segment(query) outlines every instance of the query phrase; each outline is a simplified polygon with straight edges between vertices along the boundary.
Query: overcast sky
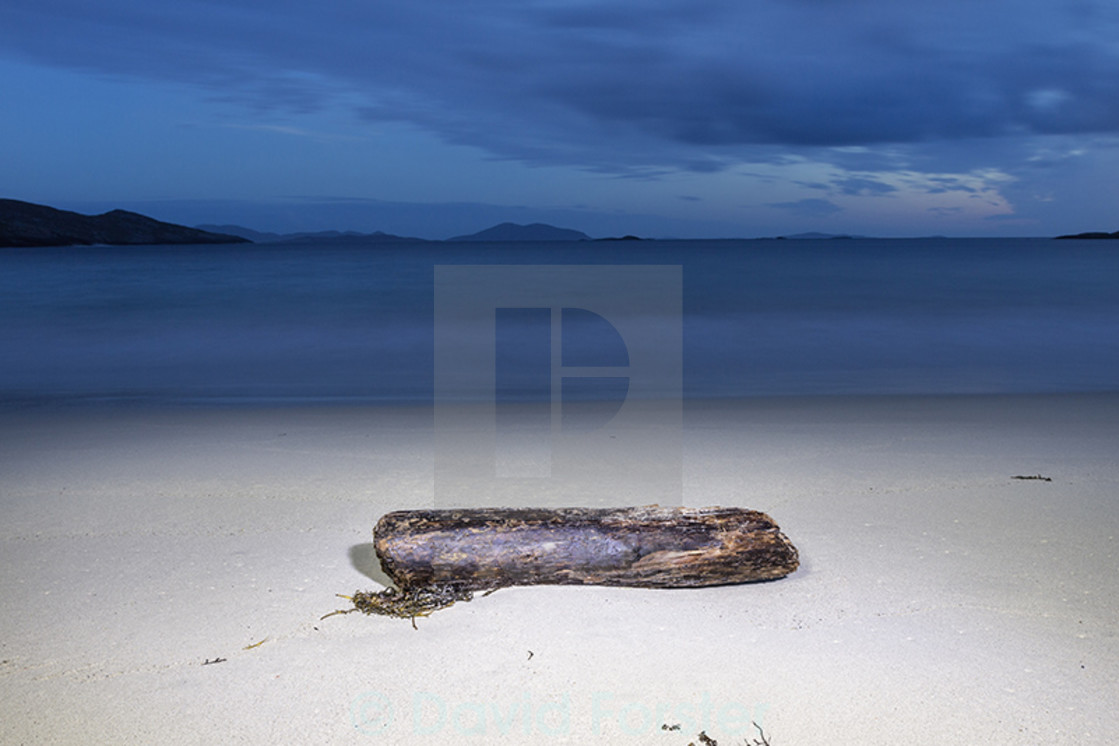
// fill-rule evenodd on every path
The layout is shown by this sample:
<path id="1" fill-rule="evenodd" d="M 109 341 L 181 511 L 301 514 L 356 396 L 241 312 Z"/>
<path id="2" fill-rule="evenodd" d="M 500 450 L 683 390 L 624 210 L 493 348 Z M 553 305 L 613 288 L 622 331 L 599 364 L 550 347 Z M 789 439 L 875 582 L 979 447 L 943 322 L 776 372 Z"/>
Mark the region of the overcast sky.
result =
<path id="1" fill-rule="evenodd" d="M 1047 235 L 1084 230 L 1119 230 L 1119 2 L 1107 0 L 426 0 L 5 0 L 0 6 L 0 195 L 89 212 L 122 207 L 187 224 L 235 222 L 259 230 L 372 229 L 438 239 L 503 222 L 550 222 L 590 233 L 694 237 L 761 236 L 813 231 L 891 236 Z"/>

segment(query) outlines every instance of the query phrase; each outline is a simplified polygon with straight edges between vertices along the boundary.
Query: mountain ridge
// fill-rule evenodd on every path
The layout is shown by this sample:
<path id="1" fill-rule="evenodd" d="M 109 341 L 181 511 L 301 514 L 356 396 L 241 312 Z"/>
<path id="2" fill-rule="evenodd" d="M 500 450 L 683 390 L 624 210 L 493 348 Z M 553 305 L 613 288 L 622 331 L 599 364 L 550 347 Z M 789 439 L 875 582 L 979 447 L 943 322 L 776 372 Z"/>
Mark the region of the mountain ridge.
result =
<path id="1" fill-rule="evenodd" d="M 14 199 L 0 199 L 0 248 L 97 245 L 118 245 L 214 244 L 249 243 L 247 239 L 237 236 L 215 233 L 157 220 L 140 214 L 117 209 L 98 215 L 87 215 Z"/>
<path id="2" fill-rule="evenodd" d="M 1055 238 L 1060 239 L 1086 239 L 1090 240 L 1103 239 L 1119 239 L 1119 231 L 1109 233 L 1104 231 L 1093 231 L 1074 234 L 1060 235 Z"/>
<path id="3" fill-rule="evenodd" d="M 475 233 L 453 237 L 446 240 L 452 242 L 473 242 L 536 241 L 585 241 L 592 240 L 590 236 L 580 231 L 557 227 L 542 223 L 523 225 L 509 222 L 505 222 Z"/>
<path id="4" fill-rule="evenodd" d="M 283 234 L 258 231 L 234 224 L 220 225 L 203 224 L 195 226 L 197 229 L 222 233 L 243 237 L 255 243 L 273 244 L 294 243 L 313 241 L 319 243 L 346 244 L 358 244 L 374 242 L 395 243 L 427 243 L 427 239 L 403 236 L 377 231 L 370 233 L 363 233 L 355 231 L 340 231 L 334 230 L 311 232 L 300 232 Z"/>

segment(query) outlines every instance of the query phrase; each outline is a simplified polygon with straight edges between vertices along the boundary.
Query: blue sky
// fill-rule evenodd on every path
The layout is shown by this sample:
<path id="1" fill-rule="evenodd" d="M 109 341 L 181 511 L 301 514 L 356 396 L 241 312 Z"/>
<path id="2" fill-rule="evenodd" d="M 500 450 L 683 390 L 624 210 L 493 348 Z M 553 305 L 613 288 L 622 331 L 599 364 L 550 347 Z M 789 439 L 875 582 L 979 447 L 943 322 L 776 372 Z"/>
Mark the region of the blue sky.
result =
<path id="1" fill-rule="evenodd" d="M 554 223 L 599 236 L 627 233 L 701 238 L 774 235 L 811 231 L 881 235 L 1019 236 L 1119 228 L 1119 4 L 1111 0 L 629 0 L 333 0 L 323 3 L 289 0 L 6 0 L 0 8 L 0 139 L 0 195 L 92 213 L 119 207 L 186 224 L 237 223 L 260 230 L 380 230 L 435 239 L 475 231 L 501 221 Z"/>

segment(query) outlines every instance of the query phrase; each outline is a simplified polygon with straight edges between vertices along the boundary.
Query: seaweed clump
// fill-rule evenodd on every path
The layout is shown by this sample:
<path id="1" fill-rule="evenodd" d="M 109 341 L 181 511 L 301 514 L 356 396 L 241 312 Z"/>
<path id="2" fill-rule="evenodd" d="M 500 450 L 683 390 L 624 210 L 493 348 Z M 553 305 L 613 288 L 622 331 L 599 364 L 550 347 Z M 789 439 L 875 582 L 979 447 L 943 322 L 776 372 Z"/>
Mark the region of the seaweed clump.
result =
<path id="1" fill-rule="evenodd" d="M 450 606 L 459 601 L 469 602 L 473 597 L 473 592 L 451 584 L 432 584 L 408 589 L 388 588 L 379 592 L 371 592 L 357 591 L 351 596 L 338 595 L 353 602 L 353 608 L 335 611 L 323 616 L 322 619 L 338 614 L 346 614 L 358 611 L 363 613 L 410 619 L 415 629 L 415 617 L 425 617 L 436 611 Z"/>
<path id="2" fill-rule="evenodd" d="M 756 738 L 748 741 L 743 741 L 744 746 L 771 746 L 762 727 L 752 720 L 751 724 L 758 730 L 760 738 Z M 707 735 L 705 731 L 700 731 L 697 737 L 700 746 L 718 746 L 718 741 Z M 664 724 L 661 730 L 679 730 L 680 726 Z M 687 746 L 696 746 L 696 742 L 692 741 Z"/>

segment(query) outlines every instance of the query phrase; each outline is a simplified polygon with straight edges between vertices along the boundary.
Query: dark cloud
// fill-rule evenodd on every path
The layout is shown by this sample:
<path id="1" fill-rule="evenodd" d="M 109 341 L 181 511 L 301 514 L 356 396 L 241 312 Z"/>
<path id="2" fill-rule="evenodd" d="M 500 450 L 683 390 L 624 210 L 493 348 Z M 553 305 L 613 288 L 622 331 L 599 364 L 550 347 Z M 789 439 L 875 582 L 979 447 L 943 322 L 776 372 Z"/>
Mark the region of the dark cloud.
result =
<path id="1" fill-rule="evenodd" d="M 256 107 L 302 112 L 342 104 L 372 121 L 403 121 L 431 130 L 449 142 L 479 146 L 497 157 L 621 172 L 659 167 L 715 172 L 737 162 L 767 159 L 767 149 L 912 144 L 1010 136 L 1119 131 L 1119 6 L 1109 0 L 990 2 L 955 0 L 916 4 L 891 0 L 674 0 L 653 5 L 639 0 L 522 2 L 439 0 L 392 3 L 344 0 L 318 5 L 295 0 L 185 0 L 158 4 L 143 0 L 7 0 L 0 10 L 0 54 L 104 73 L 199 85 L 216 97 Z M 858 193 L 881 192 L 880 186 L 847 184 Z"/>

